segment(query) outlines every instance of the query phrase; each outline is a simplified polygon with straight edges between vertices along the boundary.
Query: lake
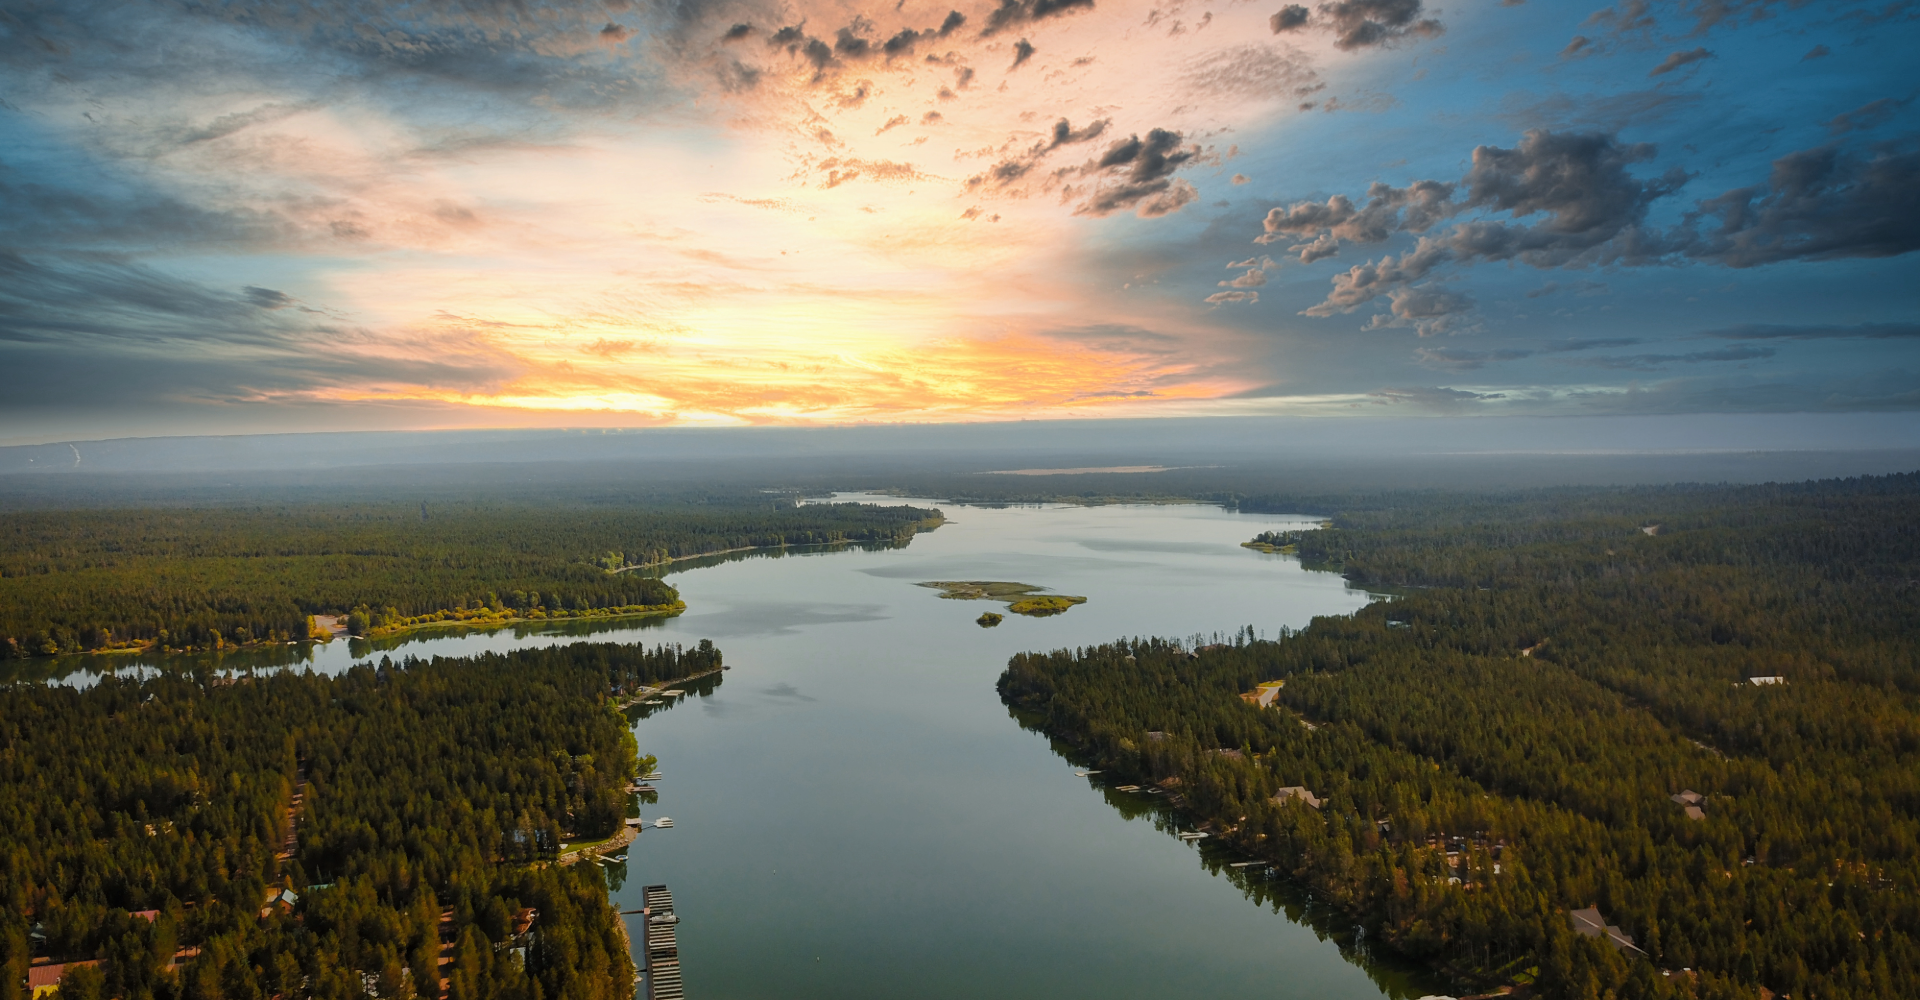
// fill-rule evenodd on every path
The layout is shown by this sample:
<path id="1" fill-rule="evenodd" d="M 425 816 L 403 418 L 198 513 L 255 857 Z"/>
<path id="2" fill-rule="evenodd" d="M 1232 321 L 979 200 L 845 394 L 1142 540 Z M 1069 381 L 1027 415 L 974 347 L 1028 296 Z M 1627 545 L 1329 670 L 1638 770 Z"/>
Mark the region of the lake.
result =
<path id="1" fill-rule="evenodd" d="M 649 829 L 606 874 L 622 909 L 638 908 L 642 884 L 667 883 L 674 893 L 685 987 L 693 998 L 1164 998 L 1168 997 L 1413 998 L 1444 986 L 1369 953 L 1344 924 L 1285 881 L 1228 849 L 1176 840 L 1184 825 L 1158 798 L 1115 791 L 1102 775 L 1079 777 L 1066 749 L 1023 727 L 999 700 L 994 684 L 1010 655 L 1138 636 L 1203 637 L 1251 626 L 1264 634 L 1356 610 L 1372 599 L 1340 577 L 1239 546 L 1260 531 L 1312 525 L 1311 519 L 1242 514 L 1202 505 L 978 507 L 843 494 L 836 499 L 943 507 L 949 522 L 903 547 L 761 554 L 695 562 L 670 574 L 690 608 L 676 619 L 459 634 L 270 651 L 218 657 L 219 667 L 303 665 L 331 672 L 370 655 L 455 655 L 591 638 L 719 644 L 731 669 L 677 704 L 635 712 L 640 751 L 660 758 L 659 802 L 642 806 L 646 818 L 672 817 L 672 829 Z M 995 629 L 974 622 L 1000 602 L 947 600 L 919 581 L 1011 580 L 1089 599 L 1058 617 L 1009 616 Z M 64 657 L 68 683 L 88 682 Z"/>

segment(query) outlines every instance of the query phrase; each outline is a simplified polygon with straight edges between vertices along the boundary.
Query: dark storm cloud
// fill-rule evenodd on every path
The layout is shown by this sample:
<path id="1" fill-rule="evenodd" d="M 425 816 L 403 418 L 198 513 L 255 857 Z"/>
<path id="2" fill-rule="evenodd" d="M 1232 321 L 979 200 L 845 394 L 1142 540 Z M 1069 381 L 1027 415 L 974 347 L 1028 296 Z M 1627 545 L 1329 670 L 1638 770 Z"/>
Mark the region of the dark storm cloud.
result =
<path id="1" fill-rule="evenodd" d="M 1420 0 L 1339 0 L 1339 2 L 1321 4 L 1318 9 L 1320 15 L 1331 22 L 1336 39 L 1336 46 L 1347 51 L 1392 43 L 1408 37 L 1431 38 L 1439 36 L 1445 30 L 1437 20 L 1419 18 L 1423 8 Z"/>
<path id="2" fill-rule="evenodd" d="M 1528 132 L 1516 148 L 1477 147 L 1468 173 L 1457 183 L 1421 181 L 1400 189 L 1374 184 L 1367 209 L 1357 209 L 1337 196 L 1323 206 L 1305 202 L 1269 211 L 1260 240 L 1299 239 L 1292 248 L 1305 263 L 1335 254 L 1340 239 L 1378 244 L 1397 232 L 1423 233 L 1443 219 L 1474 210 L 1508 214 L 1515 219 L 1545 217 L 1531 226 L 1480 219 L 1462 223 L 1437 236 L 1422 236 L 1411 251 L 1354 267 L 1335 278 L 1328 300 L 1305 311 L 1306 316 L 1325 316 L 1352 311 L 1377 296 L 1424 279 L 1445 263 L 1479 260 L 1518 260 L 1540 268 L 1637 259 L 1645 255 L 1638 233 L 1650 203 L 1676 190 L 1686 177 L 1674 171 L 1657 181 L 1638 180 L 1626 167 L 1652 157 L 1652 146 L 1620 144 L 1608 135 Z"/>
<path id="3" fill-rule="evenodd" d="M 1092 192 L 1074 214 L 1100 216 L 1132 208 L 1144 218 L 1172 213 L 1196 199 L 1198 194 L 1191 184 L 1174 179 L 1173 174 L 1201 155 L 1198 147 L 1183 145 L 1182 134 L 1163 129 L 1152 129 L 1143 140 L 1138 134 L 1113 144 L 1098 158 L 1081 171 L 1082 175 L 1096 178 Z"/>
<path id="4" fill-rule="evenodd" d="M 834 30 L 832 43 L 808 34 L 803 24 L 784 26 L 767 36 L 767 47 L 785 51 L 788 55 L 804 59 L 815 68 L 815 83 L 827 79 L 830 73 L 846 66 L 882 60 L 887 61 L 911 56 L 920 43 L 949 36 L 966 22 L 966 17 L 958 11 L 950 11 L 940 26 L 923 30 L 903 29 L 881 42 L 871 35 L 875 25 L 863 17 L 857 17 L 849 24 Z M 746 35 L 739 30 L 749 26 L 736 24 L 722 40 L 729 40 Z M 963 70 L 969 77 L 972 70 Z"/>
<path id="5" fill-rule="evenodd" d="M 1775 160 L 1768 183 L 1734 190 L 1699 203 L 1700 218 L 1718 219 L 1718 230 L 1686 235 L 1685 255 L 1741 268 L 1784 261 L 1896 256 L 1920 249 L 1920 154 L 1882 151 L 1864 158 L 1847 154 L 1835 144 L 1792 153 Z"/>
<path id="6" fill-rule="evenodd" d="M 1311 14 L 1307 7 L 1295 4 L 1284 7 L 1270 17 L 1269 24 L 1271 31 L 1276 34 L 1303 29 L 1308 23 Z"/>
<path id="7" fill-rule="evenodd" d="M 882 53 L 889 58 L 904 57 L 912 54 L 921 37 L 921 32 L 911 29 L 903 29 L 882 44 Z"/>
<path id="8" fill-rule="evenodd" d="M 1652 159 L 1655 151 L 1650 144 L 1623 144 L 1605 134 L 1558 134 L 1543 132 L 1529 132 L 1514 150 L 1484 145 L 1473 150 L 1472 166 L 1462 182 L 1467 194 L 1461 208 L 1510 213 L 1514 219 L 1544 214 L 1545 221 L 1510 239 L 1483 235 L 1481 241 L 1506 245 L 1477 251 L 1496 259 L 1523 254 L 1552 255 L 1582 252 L 1639 225 L 1652 202 L 1677 190 L 1687 176 L 1676 168 L 1657 180 L 1642 180 L 1629 173 L 1628 166 Z"/>
<path id="9" fill-rule="evenodd" d="M 1269 18 L 1269 26 L 1274 35 L 1317 28 L 1333 34 L 1336 47 L 1346 51 L 1390 45 L 1409 38 L 1434 38 L 1445 32 L 1438 20 L 1422 18 L 1423 6 L 1421 0 L 1338 0 L 1318 5 L 1317 16 L 1303 5 L 1286 5 Z"/>
<path id="10" fill-rule="evenodd" d="M 1837 115 L 1826 123 L 1830 134 L 1837 136 L 1856 131 L 1870 130 L 1889 121 L 1913 100 L 1911 96 L 1905 99 L 1881 98 L 1848 112 Z"/>
<path id="11" fill-rule="evenodd" d="M 981 34 L 986 37 L 1017 26 L 1061 16 L 1082 10 L 1091 10 L 1094 6 L 1094 0 L 1000 0 L 999 6 L 990 13 Z"/>
<path id="12" fill-rule="evenodd" d="M 854 61 L 864 60 L 876 50 L 873 42 L 865 37 L 861 32 L 868 29 L 868 25 L 857 21 L 853 26 L 838 29 L 833 47 L 834 53 L 839 57 Z"/>
<path id="13" fill-rule="evenodd" d="M 294 304 L 294 300 L 281 291 L 255 286 L 243 286 L 242 292 L 248 302 L 262 309 L 274 310 L 288 307 Z"/>
<path id="14" fill-rule="evenodd" d="M 1011 68 L 1017 68 L 1031 58 L 1037 49 L 1025 38 L 1020 38 L 1014 46 L 1015 56 Z"/>
<path id="15" fill-rule="evenodd" d="M 1803 340 L 1920 338 L 1920 323 L 1870 323 L 1851 325 L 1783 325 L 1751 324 L 1705 331 L 1700 336 L 1722 339 L 1743 340 Z"/>
<path id="16" fill-rule="evenodd" d="M 1055 123 L 1047 138 L 1036 143 L 1023 153 L 1003 160 L 983 174 L 970 178 L 966 183 L 971 190 L 983 187 L 1003 188 L 1028 175 L 1045 157 L 1061 147 L 1090 141 L 1103 135 L 1111 121 L 1107 119 L 1097 120 L 1076 130 L 1068 119 L 1062 118 Z M 929 112 L 929 121 L 939 120 L 937 112 Z"/>
<path id="17" fill-rule="evenodd" d="M 1689 259 L 1740 268 L 1785 261 L 1894 256 L 1920 249 L 1920 154 L 1886 151 L 1860 158 L 1833 144 L 1777 158 L 1768 182 L 1699 201 L 1680 223 L 1665 230 L 1647 225 L 1652 204 L 1677 192 L 1689 178 L 1679 167 L 1652 178 L 1639 177 L 1630 169 L 1654 158 L 1652 145 L 1622 143 L 1609 134 L 1532 131 L 1512 149 L 1484 145 L 1474 150 L 1470 170 L 1457 182 L 1420 181 L 1402 188 L 1373 184 L 1364 208 L 1339 195 L 1323 203 L 1299 202 L 1269 210 L 1258 242 L 1295 241 L 1287 248 L 1305 263 L 1337 255 L 1342 241 L 1375 245 L 1403 232 L 1420 236 L 1411 249 L 1354 267 L 1334 277 L 1328 299 L 1303 313 L 1322 317 L 1352 311 L 1376 297 L 1424 280 L 1445 265 L 1510 260 L 1541 268 L 1672 263 Z M 1438 230 L 1439 223 L 1469 212 L 1484 215 Z"/>
<path id="18" fill-rule="evenodd" d="M 1687 65 L 1715 57 L 1713 53 L 1703 47 L 1697 47 L 1691 50 L 1673 52 L 1666 59 L 1656 66 L 1648 73 L 1649 77 L 1661 76 L 1679 69 Z"/>

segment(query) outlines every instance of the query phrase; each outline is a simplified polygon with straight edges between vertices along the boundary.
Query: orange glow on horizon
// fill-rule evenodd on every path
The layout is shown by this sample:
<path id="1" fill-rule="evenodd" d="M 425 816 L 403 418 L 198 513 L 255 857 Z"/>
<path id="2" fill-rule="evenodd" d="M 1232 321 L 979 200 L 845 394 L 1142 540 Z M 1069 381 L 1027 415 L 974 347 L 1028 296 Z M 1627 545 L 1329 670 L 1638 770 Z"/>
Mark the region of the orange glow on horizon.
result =
<path id="1" fill-rule="evenodd" d="M 736 424 L 830 423 L 873 421 L 1004 419 L 1059 411 L 1127 409 L 1140 404 L 1210 399 L 1248 387 L 1243 383 L 1194 373 L 1192 362 L 1011 332 L 992 338 L 947 338 L 910 349 L 875 347 L 865 351 L 815 355 L 786 350 L 775 355 L 722 357 L 701 351 L 685 357 L 672 350 L 644 356 L 638 363 L 615 360 L 588 365 L 526 358 L 528 371 L 490 390 L 480 392 L 402 384 L 338 390 L 323 397 L 341 401 L 417 401 L 522 411 L 630 414 L 643 423 Z"/>

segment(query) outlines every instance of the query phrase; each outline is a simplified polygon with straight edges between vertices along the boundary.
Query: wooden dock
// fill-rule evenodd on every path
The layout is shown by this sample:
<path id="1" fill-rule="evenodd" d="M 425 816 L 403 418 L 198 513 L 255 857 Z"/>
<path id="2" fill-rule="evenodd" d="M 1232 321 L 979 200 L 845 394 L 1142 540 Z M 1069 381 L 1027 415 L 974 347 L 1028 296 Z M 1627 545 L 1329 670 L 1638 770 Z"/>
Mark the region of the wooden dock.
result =
<path id="1" fill-rule="evenodd" d="M 665 885 L 651 885 L 643 887 L 644 952 L 645 1000 L 683 1000 L 684 994 L 677 948 L 676 927 L 671 893 Z"/>

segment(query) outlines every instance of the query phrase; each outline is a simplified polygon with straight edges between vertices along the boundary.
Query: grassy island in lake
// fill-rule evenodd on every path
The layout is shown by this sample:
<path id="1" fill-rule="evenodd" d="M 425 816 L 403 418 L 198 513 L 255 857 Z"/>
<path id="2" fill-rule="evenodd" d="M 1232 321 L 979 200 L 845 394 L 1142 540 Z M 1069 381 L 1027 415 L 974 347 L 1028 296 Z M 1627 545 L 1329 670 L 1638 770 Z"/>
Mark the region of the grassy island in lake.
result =
<path id="1" fill-rule="evenodd" d="M 993 600 L 1007 602 L 1009 612 L 1035 617 L 1056 615 L 1064 612 L 1074 605 L 1085 603 L 1087 599 L 1081 596 L 1036 594 L 1046 588 L 1028 584 L 1000 581 L 928 581 L 918 585 L 941 590 L 943 599 L 970 600 Z M 976 620 L 985 628 L 999 623 L 1001 616 L 989 613 Z"/>

